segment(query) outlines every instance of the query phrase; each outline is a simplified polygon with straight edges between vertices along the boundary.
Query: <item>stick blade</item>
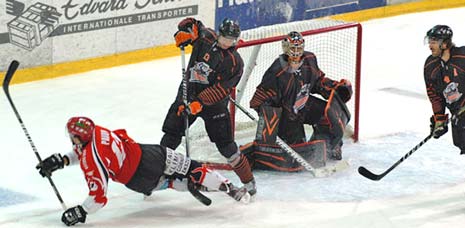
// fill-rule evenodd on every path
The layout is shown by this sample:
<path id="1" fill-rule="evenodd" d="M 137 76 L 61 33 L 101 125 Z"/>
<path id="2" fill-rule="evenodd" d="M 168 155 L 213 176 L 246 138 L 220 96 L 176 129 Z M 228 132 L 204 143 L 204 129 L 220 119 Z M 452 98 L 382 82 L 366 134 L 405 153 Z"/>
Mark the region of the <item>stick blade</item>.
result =
<path id="1" fill-rule="evenodd" d="M 358 169 L 359 174 L 371 180 L 376 181 L 380 180 L 382 177 L 381 175 L 377 175 L 373 173 L 364 167 L 362 166 L 361 165 Z"/>
<path id="2" fill-rule="evenodd" d="M 3 88 L 6 93 L 8 91 L 8 87 L 13 76 L 19 65 L 19 62 L 17 60 L 13 60 L 10 64 L 6 73 L 5 76 L 3 83 Z"/>

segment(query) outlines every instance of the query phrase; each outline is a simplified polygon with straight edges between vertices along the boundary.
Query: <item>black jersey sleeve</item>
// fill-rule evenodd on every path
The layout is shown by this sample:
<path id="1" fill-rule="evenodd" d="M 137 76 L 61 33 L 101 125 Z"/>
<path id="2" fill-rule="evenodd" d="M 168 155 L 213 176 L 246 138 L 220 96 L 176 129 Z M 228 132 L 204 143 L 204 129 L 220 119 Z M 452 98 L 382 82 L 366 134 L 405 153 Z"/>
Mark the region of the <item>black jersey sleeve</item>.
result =
<path id="1" fill-rule="evenodd" d="M 243 61 L 241 57 L 238 52 L 232 48 L 224 51 L 224 59 L 218 67 L 216 67 L 215 72 L 216 83 L 208 87 L 198 94 L 198 99 L 205 105 L 211 105 L 221 101 L 227 97 L 238 83 L 242 76 L 244 65 Z"/>
<path id="2" fill-rule="evenodd" d="M 436 76 L 440 68 L 440 59 L 429 55 L 425 62 L 424 69 L 424 78 L 427 94 L 430 101 L 432 105 L 432 109 L 434 114 L 445 114 L 445 107 L 446 107 L 444 98 L 435 87 L 435 83 L 436 85 L 440 79 Z"/>
<path id="3" fill-rule="evenodd" d="M 316 93 L 321 95 L 326 99 L 328 99 L 331 92 L 338 84 L 338 81 L 336 81 L 327 77 L 326 76 L 324 72 L 319 68 L 316 56 L 312 53 L 310 53 L 310 54 L 306 56 L 304 60 L 307 61 L 309 66 L 312 73 L 316 79 L 315 84 L 312 88 L 311 93 Z"/>
<path id="4" fill-rule="evenodd" d="M 263 103 L 272 101 L 273 100 L 279 100 L 278 96 L 279 86 L 277 78 L 282 72 L 283 70 L 280 63 L 278 57 L 273 63 L 267 70 L 264 74 L 261 83 L 257 86 L 254 94 L 250 101 L 250 107 L 254 109 L 258 109 Z"/>

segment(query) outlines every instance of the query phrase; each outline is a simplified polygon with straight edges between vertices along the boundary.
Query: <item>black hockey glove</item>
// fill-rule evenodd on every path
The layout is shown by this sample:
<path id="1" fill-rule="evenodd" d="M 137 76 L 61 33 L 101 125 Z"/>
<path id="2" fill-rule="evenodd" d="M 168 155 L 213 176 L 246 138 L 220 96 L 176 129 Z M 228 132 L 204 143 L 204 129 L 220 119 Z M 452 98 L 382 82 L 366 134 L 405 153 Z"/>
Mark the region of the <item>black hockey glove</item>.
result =
<path id="1" fill-rule="evenodd" d="M 62 218 L 62 222 L 68 226 L 70 226 L 74 225 L 79 222 L 84 223 L 85 223 L 87 212 L 82 208 L 83 207 L 79 205 L 68 209 L 63 213 Z"/>
<path id="2" fill-rule="evenodd" d="M 434 114 L 430 119 L 431 124 L 430 125 L 431 133 L 433 136 L 436 139 L 447 133 L 448 129 L 448 114 Z"/>
<path id="3" fill-rule="evenodd" d="M 348 80 L 342 79 L 337 83 L 337 85 L 335 88 L 337 93 L 342 100 L 343 102 L 347 103 L 350 99 L 353 93 L 352 87 L 351 83 Z"/>
<path id="4" fill-rule="evenodd" d="M 55 153 L 44 160 L 36 166 L 36 170 L 37 168 L 42 177 L 51 176 L 52 172 L 58 169 L 62 169 L 64 166 L 64 160 L 62 156 L 60 154 L 56 153 Z"/>

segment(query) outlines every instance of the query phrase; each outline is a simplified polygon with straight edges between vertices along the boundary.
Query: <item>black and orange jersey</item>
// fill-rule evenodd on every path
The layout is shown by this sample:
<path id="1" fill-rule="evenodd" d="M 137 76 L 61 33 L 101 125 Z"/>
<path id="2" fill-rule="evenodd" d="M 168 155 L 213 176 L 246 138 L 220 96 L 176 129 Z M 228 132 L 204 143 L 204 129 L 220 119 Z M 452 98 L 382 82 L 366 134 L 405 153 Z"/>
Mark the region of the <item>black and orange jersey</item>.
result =
<path id="1" fill-rule="evenodd" d="M 446 63 L 439 57 L 435 57 L 431 55 L 426 59 L 424 67 L 424 78 L 428 96 L 431 103 L 434 114 L 444 114 L 446 106 L 453 115 L 462 107 L 465 105 L 465 96 L 462 95 L 465 91 L 465 47 L 455 47 L 455 46 L 450 49 L 450 58 Z"/>
<path id="2" fill-rule="evenodd" d="M 224 100 L 228 97 L 232 90 L 239 82 L 243 72 L 244 63 L 241 57 L 234 47 L 224 50 L 217 45 L 217 34 L 211 29 L 204 27 L 200 29 L 199 36 L 193 43 L 193 50 L 186 71 L 189 80 L 188 89 L 188 99 L 191 101 L 196 99 L 201 101 L 205 105 L 212 105 Z M 181 100 L 181 89 L 178 94 L 178 99 Z"/>
<path id="3" fill-rule="evenodd" d="M 255 93 L 250 102 L 250 107 L 256 109 L 264 103 L 266 103 L 272 106 L 281 107 L 285 110 L 292 111 L 299 93 L 304 89 L 311 93 L 316 93 L 321 95 L 327 99 L 332 89 L 337 85 L 337 81 L 325 77 L 325 75 L 318 66 L 317 59 L 313 53 L 305 51 L 302 57 L 301 67 L 293 73 L 287 62 L 287 55 L 282 54 L 275 60 L 265 73 L 260 84 L 257 87 Z"/>

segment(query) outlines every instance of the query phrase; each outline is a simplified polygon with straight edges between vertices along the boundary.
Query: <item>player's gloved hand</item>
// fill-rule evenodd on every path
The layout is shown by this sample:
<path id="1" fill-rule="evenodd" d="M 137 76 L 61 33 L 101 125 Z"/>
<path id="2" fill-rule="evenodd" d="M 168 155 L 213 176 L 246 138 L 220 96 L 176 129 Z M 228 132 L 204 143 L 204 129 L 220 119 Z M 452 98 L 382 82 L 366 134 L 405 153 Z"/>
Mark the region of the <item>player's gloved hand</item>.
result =
<path id="1" fill-rule="evenodd" d="M 188 113 L 192 115 L 196 115 L 201 112 L 203 107 L 201 103 L 198 101 L 192 101 L 192 102 L 188 104 L 188 110 L 187 108 Z"/>
<path id="2" fill-rule="evenodd" d="M 431 132 L 434 138 L 436 138 L 436 139 L 447 133 L 448 129 L 448 114 L 434 114 L 430 119 L 431 123 L 430 128 L 431 128 Z"/>
<path id="3" fill-rule="evenodd" d="M 353 93 L 351 82 L 345 79 L 341 79 L 337 84 L 335 88 L 336 91 L 339 96 L 342 100 L 344 102 L 348 102 L 350 99 Z"/>
<path id="4" fill-rule="evenodd" d="M 202 25 L 200 21 L 198 21 L 193 18 L 184 18 L 178 25 L 178 30 L 174 35 L 177 47 L 189 45 L 197 39 L 199 34 L 199 29 Z"/>
<path id="5" fill-rule="evenodd" d="M 51 176 L 52 172 L 58 169 L 62 169 L 64 166 L 64 160 L 60 153 L 56 153 L 48 157 L 36 166 L 36 170 L 37 168 L 42 177 Z"/>
<path id="6" fill-rule="evenodd" d="M 83 206 L 77 205 L 79 206 L 72 207 L 68 209 L 63 213 L 62 218 L 62 222 L 68 226 L 70 226 L 74 225 L 79 222 L 84 223 L 85 223 L 87 212 L 81 207 Z"/>
<path id="7" fill-rule="evenodd" d="M 178 106 L 177 116 L 181 116 L 184 112 L 185 110 L 185 106 L 186 105 L 182 104 Z"/>
<path id="8" fill-rule="evenodd" d="M 187 110 L 184 109 L 186 109 L 184 104 L 179 105 L 178 108 L 177 115 L 180 116 L 181 116 L 184 111 L 191 115 L 196 115 L 202 111 L 203 105 L 198 101 L 192 101 L 192 102 L 188 104 L 188 106 Z"/>

